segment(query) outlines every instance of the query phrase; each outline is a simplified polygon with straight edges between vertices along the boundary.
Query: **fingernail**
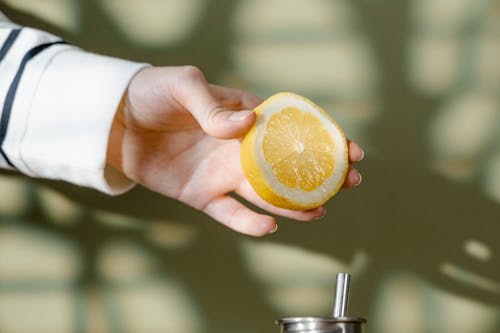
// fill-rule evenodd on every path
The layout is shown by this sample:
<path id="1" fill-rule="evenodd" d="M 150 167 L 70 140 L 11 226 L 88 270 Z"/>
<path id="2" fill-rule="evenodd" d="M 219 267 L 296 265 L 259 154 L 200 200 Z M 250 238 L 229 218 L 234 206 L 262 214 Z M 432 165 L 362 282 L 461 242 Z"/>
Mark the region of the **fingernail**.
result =
<path id="1" fill-rule="evenodd" d="M 363 160 L 365 156 L 365 154 L 364 150 L 361 150 L 361 157 L 357 160 L 359 161 Z"/>
<path id="2" fill-rule="evenodd" d="M 323 208 L 323 211 L 321 215 L 317 217 L 314 218 L 314 220 L 318 220 L 323 218 L 326 214 L 326 209 Z"/>
<path id="3" fill-rule="evenodd" d="M 362 175 L 358 173 L 358 180 L 356 184 L 353 186 L 357 186 L 360 185 L 363 179 Z"/>
<path id="4" fill-rule="evenodd" d="M 275 233 L 278 229 L 278 224 L 275 224 L 275 225 L 274 229 L 269 232 L 269 234 Z"/>
<path id="5" fill-rule="evenodd" d="M 254 112 L 251 110 L 245 110 L 243 111 L 238 111 L 234 112 L 230 115 L 229 120 L 236 122 L 239 122 L 244 120 L 250 116 Z"/>

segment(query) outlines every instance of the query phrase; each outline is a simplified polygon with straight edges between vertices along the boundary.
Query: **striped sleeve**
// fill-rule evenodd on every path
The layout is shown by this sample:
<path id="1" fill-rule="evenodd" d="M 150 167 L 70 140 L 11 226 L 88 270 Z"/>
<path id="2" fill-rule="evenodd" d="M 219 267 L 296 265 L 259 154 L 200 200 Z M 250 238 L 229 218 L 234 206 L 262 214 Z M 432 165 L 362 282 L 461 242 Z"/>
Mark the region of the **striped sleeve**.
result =
<path id="1" fill-rule="evenodd" d="M 0 168 L 16 170 L 32 177 L 62 180 L 86 187 L 92 187 L 109 194 L 119 194 L 132 187 L 133 183 L 106 163 L 107 146 L 110 129 L 119 103 L 133 75 L 146 65 L 86 52 L 65 42 L 58 37 L 42 31 L 26 27 L 20 27 L 10 23 L 0 12 Z"/>

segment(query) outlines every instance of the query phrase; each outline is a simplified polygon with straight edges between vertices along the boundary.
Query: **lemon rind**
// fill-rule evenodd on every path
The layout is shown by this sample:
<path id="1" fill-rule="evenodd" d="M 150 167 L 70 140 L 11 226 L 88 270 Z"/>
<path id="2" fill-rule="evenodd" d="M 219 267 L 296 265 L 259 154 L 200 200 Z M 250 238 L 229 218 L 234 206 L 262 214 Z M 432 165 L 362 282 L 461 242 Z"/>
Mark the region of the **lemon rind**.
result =
<path id="1" fill-rule="evenodd" d="M 331 117 L 331 116 L 320 107 L 305 97 L 289 92 L 283 92 L 274 95 L 268 98 L 254 109 L 257 116 L 255 124 L 245 135 L 242 141 L 241 148 L 241 162 L 245 176 L 255 191 L 261 198 L 275 206 L 288 209 L 299 210 L 311 209 L 320 206 L 336 194 L 341 189 L 348 171 L 348 153 L 347 140 L 341 128 Z M 346 166 L 343 169 L 340 175 L 340 179 L 335 183 L 335 187 L 327 193 L 323 195 L 321 199 L 304 204 L 290 199 L 276 192 L 268 180 L 269 176 L 266 173 L 265 169 L 260 165 L 259 160 L 258 148 L 256 145 L 257 125 L 265 109 L 278 98 L 287 97 L 301 100 L 310 106 L 328 120 L 337 131 L 341 138 L 344 150 L 344 156 L 342 156 L 346 162 Z"/>

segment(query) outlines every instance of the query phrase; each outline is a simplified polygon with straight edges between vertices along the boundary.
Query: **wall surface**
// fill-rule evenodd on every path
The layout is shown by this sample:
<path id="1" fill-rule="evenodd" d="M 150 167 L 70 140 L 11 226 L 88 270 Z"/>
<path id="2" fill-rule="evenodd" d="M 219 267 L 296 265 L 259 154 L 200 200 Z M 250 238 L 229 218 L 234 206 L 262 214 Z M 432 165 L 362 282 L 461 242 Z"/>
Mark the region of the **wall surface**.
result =
<path id="1" fill-rule="evenodd" d="M 284 316 L 325 316 L 331 313 L 335 274 L 343 270 L 353 274 L 349 313 L 368 318 L 368 333 L 491 333 L 500 331 L 500 1 L 488 0 L 0 0 L 0 9 L 16 22 L 50 31 L 87 50 L 157 65 L 194 64 L 203 70 L 209 81 L 250 91 L 263 97 L 285 90 L 305 95 L 323 107 L 342 125 L 349 137 L 363 145 L 367 155 L 359 167 L 365 177 L 362 186 L 340 194 L 327 203 L 328 215 L 319 222 L 301 223 L 279 218 L 279 232 L 259 240 L 233 233 L 197 211 L 139 187 L 117 198 L 61 183 L 29 179 L 11 173 L 0 174 L 0 332 L 17 333 L 115 332 L 232 333 L 278 332 L 273 321 Z"/>

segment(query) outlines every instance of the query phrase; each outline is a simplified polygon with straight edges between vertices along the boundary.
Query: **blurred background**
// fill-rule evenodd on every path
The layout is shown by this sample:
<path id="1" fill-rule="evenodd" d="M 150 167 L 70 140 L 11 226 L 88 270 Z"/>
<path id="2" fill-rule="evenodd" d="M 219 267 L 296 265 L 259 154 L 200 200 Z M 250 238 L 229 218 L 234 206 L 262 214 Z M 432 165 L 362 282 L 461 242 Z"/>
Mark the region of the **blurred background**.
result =
<path id="1" fill-rule="evenodd" d="M 331 313 L 336 272 L 345 271 L 352 273 L 350 314 L 368 318 L 368 333 L 487 333 L 500 331 L 500 0 L 47 0 L 0 0 L 0 9 L 15 22 L 50 31 L 83 48 L 105 54 L 160 65 L 194 64 L 202 69 L 210 82 L 241 88 L 264 97 L 280 91 L 292 91 L 306 96 L 325 108 L 340 123 L 349 137 L 363 145 L 367 155 L 359 167 L 365 177 L 361 187 L 338 195 L 327 204 L 328 214 L 321 222 L 299 223 L 279 218 L 279 232 L 258 240 L 233 233 L 196 211 L 138 187 L 125 195 L 112 198 L 96 192 L 62 183 L 28 179 L 15 174 L 0 173 L 0 332 L 15 333 L 117 332 L 232 333 L 279 332 L 273 321 L 284 316 L 325 316 Z"/>

